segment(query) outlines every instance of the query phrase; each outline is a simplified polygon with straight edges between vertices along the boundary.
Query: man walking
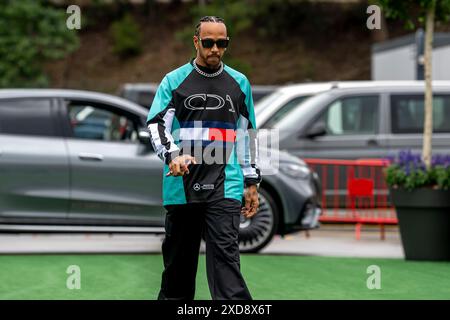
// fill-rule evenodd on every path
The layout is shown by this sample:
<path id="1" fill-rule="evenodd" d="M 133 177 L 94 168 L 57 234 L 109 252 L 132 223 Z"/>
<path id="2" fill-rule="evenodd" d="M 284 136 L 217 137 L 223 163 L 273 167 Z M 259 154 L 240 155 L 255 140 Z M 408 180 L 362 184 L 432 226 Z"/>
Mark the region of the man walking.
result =
<path id="1" fill-rule="evenodd" d="M 200 244 L 203 231 L 205 236 L 207 277 L 210 292 L 213 299 L 252 299 L 241 273 L 238 240 L 240 215 L 250 218 L 256 213 L 259 204 L 257 186 L 261 180 L 260 172 L 256 165 L 257 153 L 254 110 L 250 84 L 244 75 L 223 64 L 222 59 L 229 43 L 226 27 L 223 19 L 213 16 L 200 18 L 193 40 L 197 53 L 194 59 L 166 75 L 161 82 L 149 112 L 147 122 L 153 146 L 159 157 L 165 162 L 163 184 L 163 204 L 167 211 L 165 226 L 166 234 L 162 246 L 164 269 L 158 299 L 178 299 L 193 300 L 195 295 L 195 286 Z M 245 203 L 241 202 L 244 195 Z"/>

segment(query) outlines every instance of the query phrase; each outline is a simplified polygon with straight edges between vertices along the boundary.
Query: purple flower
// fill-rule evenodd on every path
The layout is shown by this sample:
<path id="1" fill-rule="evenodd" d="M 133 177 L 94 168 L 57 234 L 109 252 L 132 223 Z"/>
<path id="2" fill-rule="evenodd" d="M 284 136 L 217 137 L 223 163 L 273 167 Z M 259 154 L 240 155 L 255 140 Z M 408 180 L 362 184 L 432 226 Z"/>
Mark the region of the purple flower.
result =
<path id="1" fill-rule="evenodd" d="M 421 170 L 426 171 L 426 167 L 424 162 L 420 153 L 414 153 L 409 149 L 407 150 L 401 150 L 396 158 L 391 155 L 390 154 L 387 158 L 391 164 L 396 164 L 405 169 L 405 174 L 410 174 L 411 170 Z M 446 168 L 450 167 L 450 154 L 436 154 L 432 156 L 431 163 L 432 167 L 438 166 L 442 166 Z"/>
<path id="2" fill-rule="evenodd" d="M 408 176 L 410 175 L 410 170 L 411 172 L 410 168 L 411 169 L 409 165 L 406 165 L 404 168 L 405 175 Z"/>
<path id="3" fill-rule="evenodd" d="M 439 166 L 448 167 L 450 164 L 450 155 L 449 155 L 436 154 L 432 156 L 432 166 Z"/>
<path id="4" fill-rule="evenodd" d="M 388 155 L 387 157 L 382 160 L 384 160 L 388 162 L 389 164 L 393 164 L 396 163 L 396 159 L 395 155 Z"/>

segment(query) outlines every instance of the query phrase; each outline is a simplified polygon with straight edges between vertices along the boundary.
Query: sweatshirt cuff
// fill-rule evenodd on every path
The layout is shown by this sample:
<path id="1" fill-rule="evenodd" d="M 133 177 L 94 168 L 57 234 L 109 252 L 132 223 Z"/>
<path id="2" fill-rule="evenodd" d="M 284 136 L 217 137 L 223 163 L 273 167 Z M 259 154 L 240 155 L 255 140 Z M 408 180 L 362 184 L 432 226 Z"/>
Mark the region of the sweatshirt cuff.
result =
<path id="1" fill-rule="evenodd" d="M 176 150 L 174 151 L 173 151 L 169 153 L 169 152 L 165 154 L 165 164 L 167 164 L 167 165 L 175 158 L 180 155 L 180 150 Z"/>
<path id="2" fill-rule="evenodd" d="M 246 178 L 245 180 L 244 178 L 244 185 L 246 189 L 248 187 L 254 185 L 258 186 L 261 181 L 261 179 L 250 178 Z"/>

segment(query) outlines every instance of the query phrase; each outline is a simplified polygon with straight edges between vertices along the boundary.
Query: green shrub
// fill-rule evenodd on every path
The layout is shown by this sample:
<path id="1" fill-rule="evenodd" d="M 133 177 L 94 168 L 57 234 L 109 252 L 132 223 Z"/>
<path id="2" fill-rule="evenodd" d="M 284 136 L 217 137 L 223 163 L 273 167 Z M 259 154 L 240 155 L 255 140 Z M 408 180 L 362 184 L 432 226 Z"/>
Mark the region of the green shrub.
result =
<path id="1" fill-rule="evenodd" d="M 24 0 L 18 1 L 12 0 L 8 1 L 2 0 L 0 4 L 0 87 L 46 87 L 49 81 L 43 70 L 44 63 L 51 60 L 63 58 L 78 47 L 78 38 L 75 30 L 69 30 L 66 25 L 67 15 L 64 9 L 59 9 L 47 4 L 47 1 L 39 0 Z"/>
<path id="2" fill-rule="evenodd" d="M 136 23 L 131 15 L 127 14 L 120 20 L 114 22 L 111 26 L 110 32 L 113 39 L 113 49 L 115 53 L 122 57 L 134 56 L 140 53 L 142 49 L 141 38 L 140 34 L 139 25 Z"/>

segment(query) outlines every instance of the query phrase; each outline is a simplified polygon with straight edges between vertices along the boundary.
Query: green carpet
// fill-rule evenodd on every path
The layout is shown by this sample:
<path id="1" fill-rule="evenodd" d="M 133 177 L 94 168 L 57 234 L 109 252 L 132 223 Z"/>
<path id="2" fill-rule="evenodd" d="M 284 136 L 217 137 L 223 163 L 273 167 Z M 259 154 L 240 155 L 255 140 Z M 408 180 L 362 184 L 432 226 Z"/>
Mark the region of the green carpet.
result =
<path id="1" fill-rule="evenodd" d="M 241 268 L 254 299 L 450 299 L 450 263 L 412 262 L 396 259 L 363 259 L 298 256 L 241 255 Z M 158 292 L 162 267 L 162 255 L 1 255 L 0 260 L 0 299 L 155 299 Z M 205 272 L 205 256 L 201 255 L 197 279 L 197 288 L 196 299 L 210 299 Z M 78 265 L 81 270 L 81 290 L 68 290 L 65 282 L 69 276 L 66 272 L 69 265 Z M 378 265 L 381 269 L 381 290 L 369 290 L 365 284 L 369 275 L 366 271 L 369 265 Z"/>

